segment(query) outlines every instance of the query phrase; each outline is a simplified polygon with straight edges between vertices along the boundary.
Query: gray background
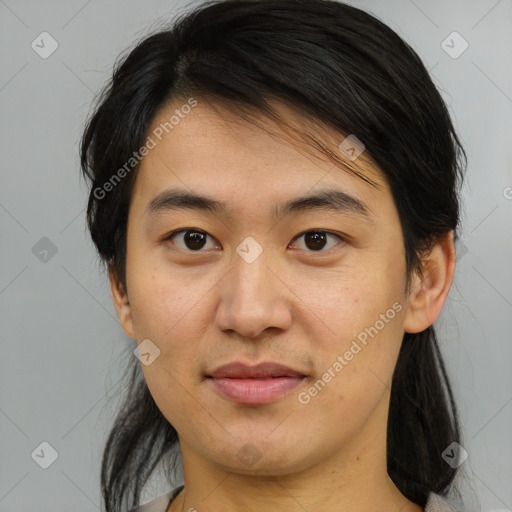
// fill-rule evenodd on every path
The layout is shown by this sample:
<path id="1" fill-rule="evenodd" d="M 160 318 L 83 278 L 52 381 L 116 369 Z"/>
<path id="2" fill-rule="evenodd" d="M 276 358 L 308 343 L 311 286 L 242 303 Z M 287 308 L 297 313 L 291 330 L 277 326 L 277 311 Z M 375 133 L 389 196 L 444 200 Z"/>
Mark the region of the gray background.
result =
<path id="1" fill-rule="evenodd" d="M 1 397 L 0 408 L 0 511 L 95 511 L 100 509 L 99 470 L 101 451 L 116 407 L 123 369 L 135 345 L 122 334 L 112 307 L 106 277 L 98 272 L 98 261 L 85 229 L 86 186 L 79 178 L 78 140 L 94 96 L 110 75 L 117 55 L 186 4 L 174 1 L 122 2 L 118 0 L 31 1 L 0 0 L 1 51 L 0 55 L 1 165 L 0 212 L 1 239 L 0 302 L 2 352 L 0 360 Z M 510 269 L 512 255 L 512 155 L 512 0 L 458 1 L 369 0 L 352 3 L 378 15 L 408 41 L 420 54 L 443 93 L 470 159 L 464 193 L 464 221 L 456 280 L 440 320 L 436 323 L 464 425 L 463 448 L 469 453 L 461 483 L 468 511 L 512 510 L 512 273 Z M 59 43 L 56 51 L 44 60 L 30 45 L 45 30 Z M 40 443 L 46 441 L 58 452 L 58 459 L 44 470 L 30 457 L 34 450 L 41 455 Z M 145 494 L 145 501 L 168 490 L 157 477 Z M 446 37 L 456 30 L 470 46 L 456 59 L 445 51 L 460 52 L 464 41 Z M 52 47 L 46 38 L 45 51 Z"/>

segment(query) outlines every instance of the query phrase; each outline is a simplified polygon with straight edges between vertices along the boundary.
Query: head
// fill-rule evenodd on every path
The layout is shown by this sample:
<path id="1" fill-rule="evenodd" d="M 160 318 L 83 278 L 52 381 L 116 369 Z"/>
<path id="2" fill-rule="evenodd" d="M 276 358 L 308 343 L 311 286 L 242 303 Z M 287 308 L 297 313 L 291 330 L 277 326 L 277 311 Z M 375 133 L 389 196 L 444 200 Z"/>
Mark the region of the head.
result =
<path id="1" fill-rule="evenodd" d="M 423 505 L 429 491 L 446 493 L 456 474 L 440 455 L 459 436 L 457 416 L 433 327 L 449 292 L 455 265 L 454 241 L 459 223 L 458 189 L 462 173 L 462 150 L 441 97 L 416 53 L 389 28 L 365 12 L 338 2 L 302 0 L 232 1 L 207 3 L 175 22 L 170 28 L 142 40 L 118 66 L 85 130 L 81 148 L 82 168 L 91 183 L 87 222 L 99 253 L 108 268 L 114 302 L 122 328 L 129 337 L 158 349 L 158 357 L 147 366 L 132 358 L 133 379 L 104 453 L 102 483 L 107 510 L 114 510 L 132 487 L 132 505 L 158 462 L 168 462 L 170 452 L 178 441 L 192 452 L 234 473 L 283 475 L 306 470 L 338 451 L 355 454 L 365 439 L 386 434 L 385 465 L 395 484 L 406 497 Z M 292 391 L 269 403 L 235 403 L 222 395 L 209 378 L 219 366 L 235 361 L 250 362 L 273 361 L 289 366 L 305 377 Z M 291 416 L 275 428 L 287 411 Z M 243 459 L 249 449 L 252 464 Z"/>

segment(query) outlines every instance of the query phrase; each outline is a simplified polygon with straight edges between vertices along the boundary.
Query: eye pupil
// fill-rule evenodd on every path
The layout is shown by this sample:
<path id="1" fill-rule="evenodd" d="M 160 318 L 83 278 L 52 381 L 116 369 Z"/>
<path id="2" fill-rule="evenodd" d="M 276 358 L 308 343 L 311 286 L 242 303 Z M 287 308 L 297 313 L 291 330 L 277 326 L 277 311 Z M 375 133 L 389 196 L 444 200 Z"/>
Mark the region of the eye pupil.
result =
<path id="1" fill-rule="evenodd" d="M 326 242 L 326 234 L 318 232 L 310 232 L 305 234 L 305 242 L 308 247 L 313 250 L 320 250 L 325 246 Z"/>
<path id="2" fill-rule="evenodd" d="M 197 231 L 187 231 L 184 236 L 185 243 L 189 249 L 201 249 L 205 244 L 206 238 L 205 234 Z"/>
<path id="3" fill-rule="evenodd" d="M 204 232 L 196 230 L 182 230 L 183 242 L 190 251 L 200 251 L 207 243 L 208 234 Z M 311 231 L 303 233 L 305 246 L 310 250 L 319 252 L 326 246 L 328 237 L 329 236 L 326 232 L 320 231 Z"/>

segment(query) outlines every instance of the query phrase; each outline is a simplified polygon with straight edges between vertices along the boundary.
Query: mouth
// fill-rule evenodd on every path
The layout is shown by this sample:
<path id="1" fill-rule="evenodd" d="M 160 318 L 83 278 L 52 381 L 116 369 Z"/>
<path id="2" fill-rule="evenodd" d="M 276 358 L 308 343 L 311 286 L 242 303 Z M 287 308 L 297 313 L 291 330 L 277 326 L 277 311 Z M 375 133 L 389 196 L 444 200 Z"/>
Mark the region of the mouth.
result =
<path id="1" fill-rule="evenodd" d="M 299 371 L 277 363 L 264 362 L 254 366 L 249 366 L 242 363 L 232 363 L 221 367 L 205 377 L 214 389 L 218 393 L 225 399 L 241 404 L 252 405 L 260 405 L 272 403 L 285 395 L 300 385 L 307 379 L 307 375 Z"/>

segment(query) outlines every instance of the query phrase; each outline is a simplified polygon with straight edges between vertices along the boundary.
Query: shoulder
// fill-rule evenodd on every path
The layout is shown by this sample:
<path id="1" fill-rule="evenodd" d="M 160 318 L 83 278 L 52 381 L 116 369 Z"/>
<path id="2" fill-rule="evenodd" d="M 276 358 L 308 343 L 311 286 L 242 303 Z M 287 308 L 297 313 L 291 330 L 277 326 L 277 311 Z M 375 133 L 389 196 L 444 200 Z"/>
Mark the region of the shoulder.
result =
<path id="1" fill-rule="evenodd" d="M 130 512 L 165 512 L 172 501 L 179 493 L 183 489 L 184 485 L 180 485 L 167 493 L 156 498 L 136 508 L 131 510 Z"/>
<path id="2" fill-rule="evenodd" d="M 427 502 L 425 506 L 425 512 L 457 512 L 455 508 L 443 497 L 435 493 L 431 492 L 428 497 Z"/>

